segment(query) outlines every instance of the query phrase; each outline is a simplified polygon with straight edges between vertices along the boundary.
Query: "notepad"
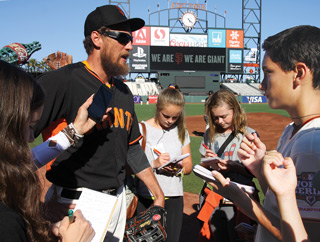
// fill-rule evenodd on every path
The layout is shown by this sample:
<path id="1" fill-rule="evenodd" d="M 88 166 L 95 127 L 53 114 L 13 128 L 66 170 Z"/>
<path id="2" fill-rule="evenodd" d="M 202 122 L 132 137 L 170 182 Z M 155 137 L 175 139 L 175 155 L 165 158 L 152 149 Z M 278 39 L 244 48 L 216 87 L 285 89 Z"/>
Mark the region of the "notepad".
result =
<path id="1" fill-rule="evenodd" d="M 91 224 L 95 232 L 95 235 L 91 242 L 99 242 L 103 241 L 105 236 L 114 211 L 116 207 L 118 199 L 114 196 L 100 192 L 95 191 L 87 188 L 83 188 L 82 192 L 76 205 L 75 210 L 80 209 L 84 216 Z"/>
<path id="2" fill-rule="evenodd" d="M 217 163 L 221 160 L 222 160 L 220 157 L 216 156 L 213 157 L 201 158 L 201 163 L 204 163 L 214 161 Z"/>
<path id="3" fill-rule="evenodd" d="M 176 158 L 172 159 L 163 165 L 157 168 L 158 169 L 160 169 L 171 164 L 174 164 L 190 156 L 190 154 L 188 153 L 175 157 Z"/>
<path id="4" fill-rule="evenodd" d="M 207 169 L 206 168 L 199 165 L 195 165 L 193 169 L 193 171 L 195 174 L 197 176 L 201 178 L 207 182 L 217 182 L 216 178 L 212 175 L 211 171 Z M 255 190 L 256 189 L 252 186 L 245 185 L 235 182 L 231 181 L 231 183 L 236 184 L 239 188 L 243 190 L 249 194 L 252 194 Z"/>

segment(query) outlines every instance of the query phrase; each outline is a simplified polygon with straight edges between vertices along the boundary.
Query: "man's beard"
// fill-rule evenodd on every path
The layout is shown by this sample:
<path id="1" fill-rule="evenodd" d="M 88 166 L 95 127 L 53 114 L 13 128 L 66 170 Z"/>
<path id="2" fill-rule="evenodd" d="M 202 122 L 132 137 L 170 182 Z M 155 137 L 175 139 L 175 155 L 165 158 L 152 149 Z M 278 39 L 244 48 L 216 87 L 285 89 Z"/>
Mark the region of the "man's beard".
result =
<path id="1" fill-rule="evenodd" d="M 127 64 L 121 65 L 117 63 L 113 62 L 112 62 L 111 58 L 108 58 L 108 57 L 105 50 L 103 50 L 101 56 L 101 64 L 104 71 L 108 76 L 109 77 L 115 76 L 116 77 L 124 76 L 128 74 L 129 72 L 129 67 Z"/>

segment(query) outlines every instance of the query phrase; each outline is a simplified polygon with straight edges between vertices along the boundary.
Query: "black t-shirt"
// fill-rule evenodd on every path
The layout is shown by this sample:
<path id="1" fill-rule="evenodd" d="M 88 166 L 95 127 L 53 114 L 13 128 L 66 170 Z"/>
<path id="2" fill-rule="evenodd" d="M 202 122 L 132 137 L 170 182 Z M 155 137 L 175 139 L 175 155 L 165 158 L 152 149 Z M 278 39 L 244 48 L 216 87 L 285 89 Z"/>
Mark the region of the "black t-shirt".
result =
<path id="1" fill-rule="evenodd" d="M 133 96 L 128 87 L 120 80 L 113 78 L 110 81 L 113 96 L 111 102 L 112 109 L 109 113 L 109 118 L 106 122 L 97 124 L 92 132 L 88 134 L 74 147 L 70 148 L 57 158 L 47 173 L 48 180 L 57 185 L 70 188 L 81 187 L 86 187 L 92 189 L 99 190 L 118 187 L 123 184 L 125 173 L 124 167 L 126 162 L 129 145 L 139 145 L 138 142 L 141 137 L 134 108 Z M 34 128 L 36 136 L 53 121 L 63 118 L 69 123 L 74 121 L 79 107 L 103 84 L 94 72 L 88 69 L 83 63 L 79 62 L 74 64 L 68 65 L 60 69 L 46 73 L 39 78 L 39 83 L 45 89 L 46 97 L 44 111 L 40 120 Z M 127 161 L 131 165 L 137 165 L 136 170 L 142 170 L 150 165 L 145 157 L 143 163 L 135 164 L 134 161 Z"/>
<path id="2" fill-rule="evenodd" d="M 26 224 L 20 215 L 13 210 L 4 205 L 1 201 L 0 204 L 0 241 L 3 242 L 28 242 L 27 233 L 27 228 Z"/>

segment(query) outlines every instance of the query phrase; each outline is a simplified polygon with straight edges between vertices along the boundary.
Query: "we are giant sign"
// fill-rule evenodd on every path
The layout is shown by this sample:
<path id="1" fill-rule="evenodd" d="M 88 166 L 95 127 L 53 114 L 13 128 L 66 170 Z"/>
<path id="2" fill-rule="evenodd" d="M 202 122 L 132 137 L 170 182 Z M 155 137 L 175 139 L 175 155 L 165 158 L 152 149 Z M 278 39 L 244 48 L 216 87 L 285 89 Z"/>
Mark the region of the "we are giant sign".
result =
<path id="1" fill-rule="evenodd" d="M 155 71 L 160 70 L 194 70 L 221 71 L 225 71 L 226 67 L 226 48 L 204 48 L 190 47 L 186 48 L 178 47 L 164 47 L 150 46 L 150 69 Z"/>

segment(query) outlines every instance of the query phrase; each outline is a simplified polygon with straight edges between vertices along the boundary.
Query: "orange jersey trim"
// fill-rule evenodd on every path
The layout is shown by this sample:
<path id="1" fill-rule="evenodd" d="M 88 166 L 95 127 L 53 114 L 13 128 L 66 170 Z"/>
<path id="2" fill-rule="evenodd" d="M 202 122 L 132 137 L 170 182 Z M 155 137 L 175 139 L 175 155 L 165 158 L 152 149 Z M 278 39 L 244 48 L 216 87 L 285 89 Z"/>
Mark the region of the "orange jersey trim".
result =
<path id="1" fill-rule="evenodd" d="M 142 137 L 142 135 L 140 135 L 137 139 L 129 143 L 129 145 L 131 145 L 135 143 L 141 139 Z"/>
<path id="2" fill-rule="evenodd" d="M 110 88 L 112 86 L 109 84 L 104 83 L 100 77 L 94 72 L 93 71 L 90 67 L 88 63 L 86 62 L 88 61 L 84 61 L 82 62 L 85 66 L 85 67 L 89 73 L 93 75 L 95 77 L 101 82 Z"/>

